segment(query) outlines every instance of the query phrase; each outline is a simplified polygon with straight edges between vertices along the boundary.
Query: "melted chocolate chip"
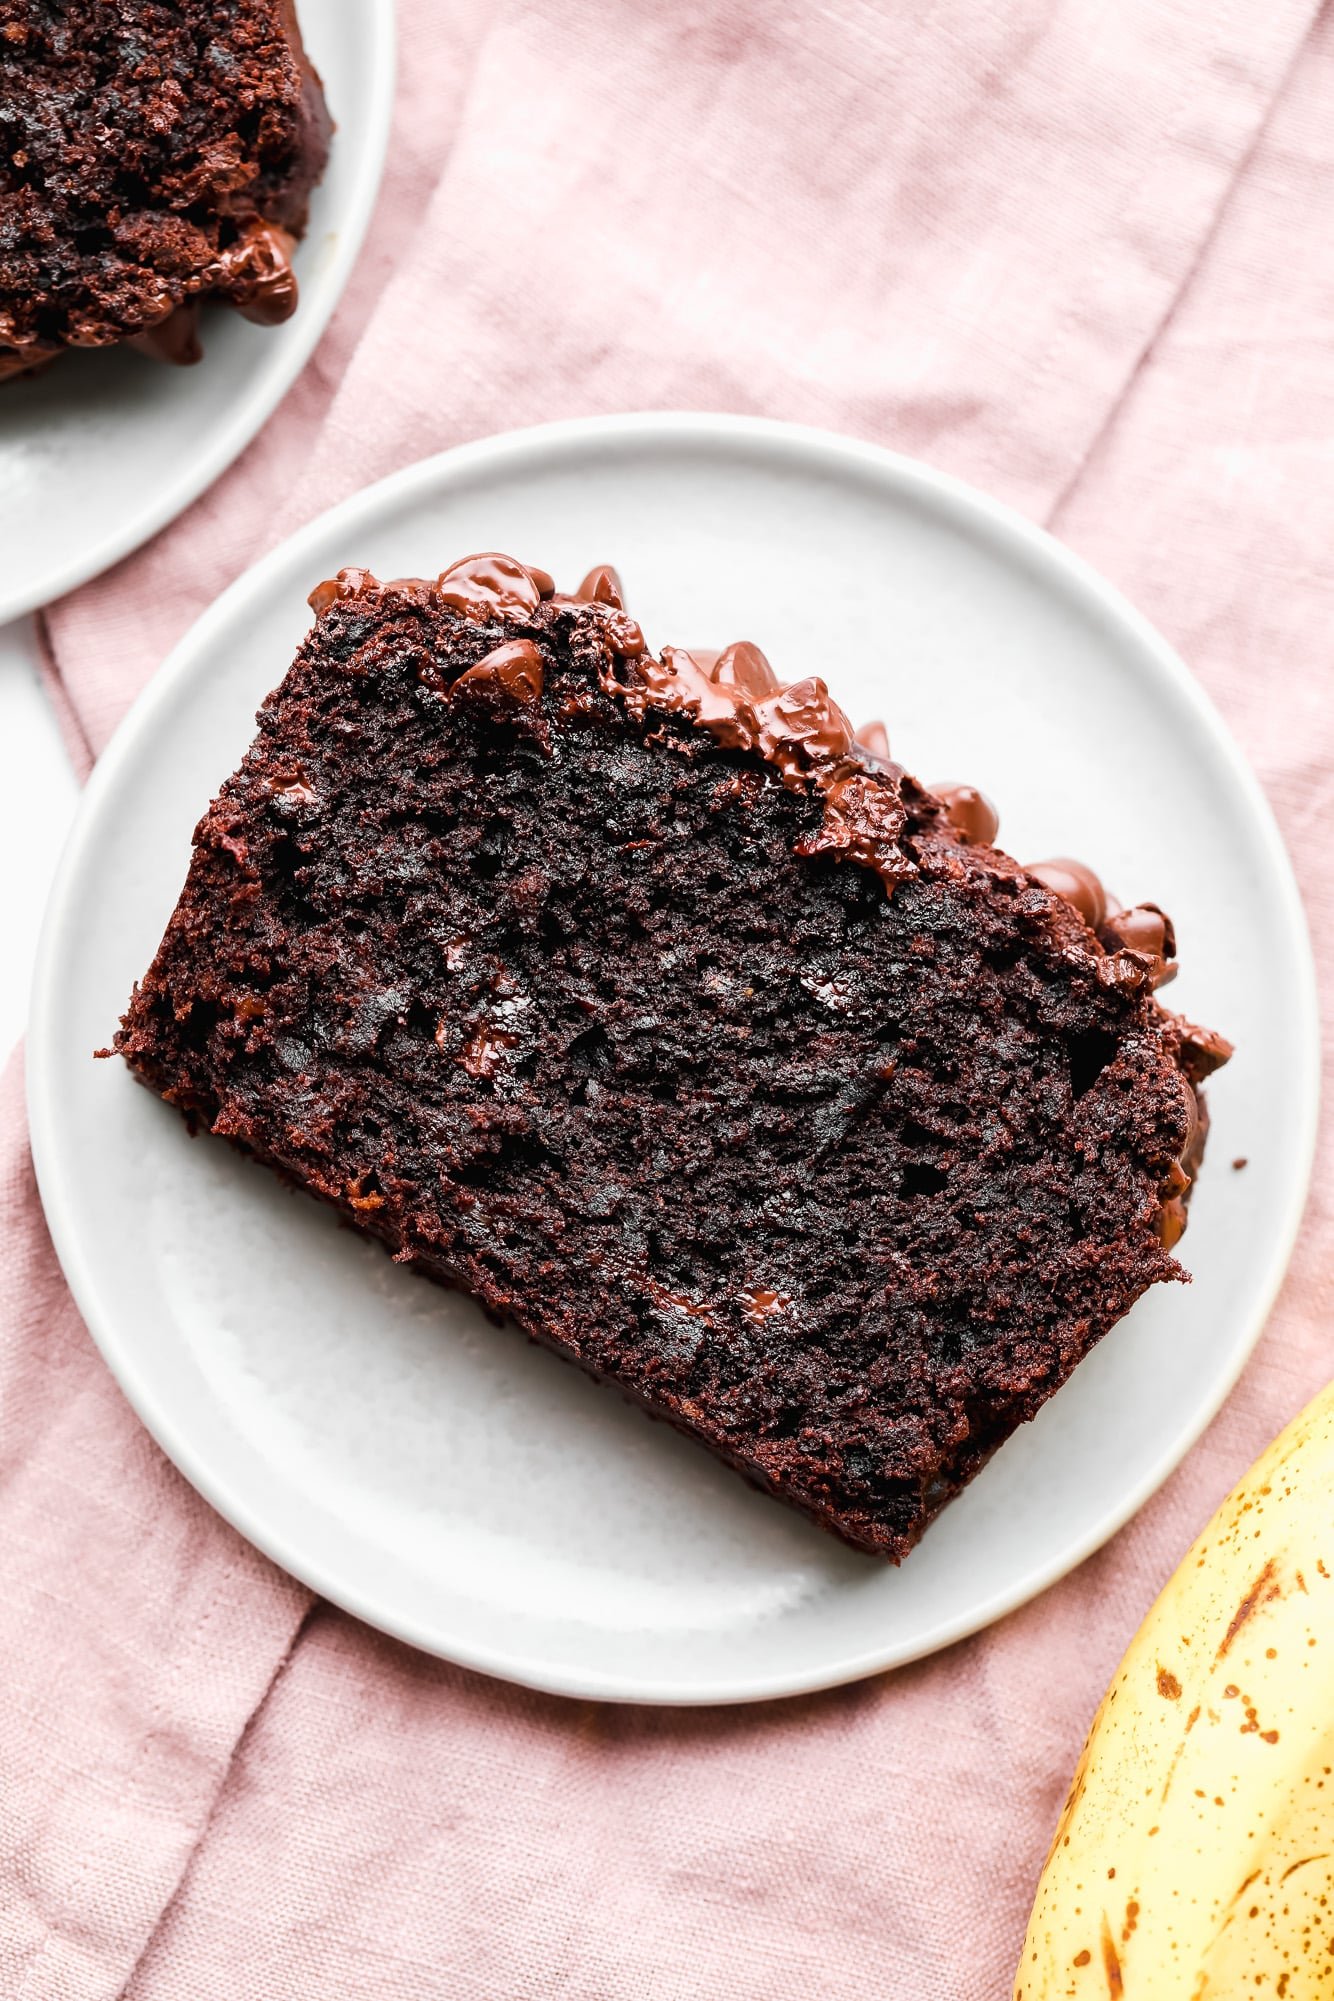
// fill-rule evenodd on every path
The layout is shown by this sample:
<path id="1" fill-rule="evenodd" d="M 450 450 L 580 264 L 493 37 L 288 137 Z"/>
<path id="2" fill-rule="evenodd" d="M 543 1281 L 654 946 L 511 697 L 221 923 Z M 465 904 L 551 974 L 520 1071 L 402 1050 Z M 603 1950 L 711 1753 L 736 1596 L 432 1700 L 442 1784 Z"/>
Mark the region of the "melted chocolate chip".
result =
<path id="1" fill-rule="evenodd" d="M 1156 904 L 1145 903 L 1126 910 L 1109 911 L 1099 929 L 1099 936 L 1109 951 L 1129 950 L 1143 957 L 1148 963 L 1153 984 L 1157 988 L 1175 977 L 1178 969 L 1175 962 L 1176 942 L 1171 920 Z"/>
<path id="2" fill-rule="evenodd" d="M 771 1315 L 784 1311 L 791 1305 L 790 1299 L 781 1293 L 770 1289 L 752 1286 L 739 1295 L 743 1312 L 749 1320 L 760 1324 Z"/>
<path id="3" fill-rule="evenodd" d="M 465 1044 L 455 1059 L 469 1075 L 475 1078 L 491 1077 L 503 1067 L 510 1051 L 518 1046 L 519 1038 L 511 1033 L 480 1028 Z"/>
<path id="4" fill-rule="evenodd" d="M 1227 1038 L 1210 1029 L 1200 1027 L 1181 1017 L 1176 1017 L 1181 1033 L 1181 1056 L 1182 1066 L 1192 1084 L 1197 1085 L 1228 1060 L 1233 1053 L 1233 1046 Z"/>
<path id="5" fill-rule="evenodd" d="M 834 703 L 822 678 L 807 677 L 782 689 L 754 708 L 759 730 L 756 747 L 787 776 L 802 777 L 813 766 L 826 764 L 849 753 L 853 742 L 852 727 L 839 707 Z"/>
<path id="6" fill-rule="evenodd" d="M 1106 916 L 1106 897 L 1100 879 L 1087 865 L 1066 856 L 1025 865 L 1027 873 L 1075 908 L 1093 930 L 1097 930 Z"/>
<path id="7" fill-rule="evenodd" d="M 628 689 L 613 681 L 612 690 L 625 699 L 633 712 L 641 714 L 649 702 L 671 710 L 683 710 L 708 729 L 721 742 L 735 748 L 756 748 L 757 725 L 752 707 L 738 691 L 715 684 L 696 656 L 683 648 L 664 647 L 661 663 L 648 656 L 640 662 L 640 684 Z"/>
<path id="8" fill-rule="evenodd" d="M 1206 1121 L 1202 1114 L 1201 1101 L 1192 1083 L 1184 1075 L 1182 1080 L 1187 1116 L 1187 1129 L 1179 1157 L 1181 1169 L 1189 1179 L 1193 1179 L 1202 1161 L 1207 1133 Z"/>
<path id="9" fill-rule="evenodd" d="M 316 803 L 317 795 L 301 767 L 294 767 L 284 774 L 273 774 L 265 782 L 262 789 L 280 808 L 303 808 Z"/>
<path id="10" fill-rule="evenodd" d="M 131 337 L 126 344 L 149 357 L 173 366 L 193 366 L 202 359 L 203 351 L 199 336 L 199 300 L 190 298 L 154 325 Z"/>
<path id="11" fill-rule="evenodd" d="M 1147 963 L 1139 955 L 1123 952 L 1099 955 L 1093 962 L 1093 972 L 1100 984 L 1109 989 L 1119 988 L 1131 992 L 1143 987 L 1150 978 Z"/>
<path id="12" fill-rule="evenodd" d="M 522 639 L 504 644 L 487 654 L 456 679 L 449 693 L 456 699 L 484 698 L 491 707 L 521 707 L 539 701 L 543 687 L 543 657 L 533 641 Z"/>
<path id="13" fill-rule="evenodd" d="M 903 854 L 900 843 L 908 818 L 898 787 L 852 758 L 840 761 L 816 780 L 825 794 L 825 813 L 818 832 L 797 842 L 795 852 L 805 856 L 829 854 L 870 867 L 889 891 L 915 872 L 915 865 Z"/>
<path id="14" fill-rule="evenodd" d="M 493 619 L 500 613 L 535 611 L 544 593 L 542 587 L 552 582 L 545 572 L 537 572 L 502 552 L 483 552 L 459 560 L 438 576 L 436 590 L 442 601 L 470 618 Z"/>
<path id="15" fill-rule="evenodd" d="M 623 614 L 609 616 L 605 629 L 609 643 L 618 657 L 637 658 L 646 653 L 646 644 L 642 630 L 636 621 Z"/>
<path id="16" fill-rule="evenodd" d="M 628 689 L 613 681 L 613 690 L 641 712 L 646 703 L 686 711 L 725 744 L 755 751 L 778 767 L 786 782 L 801 783 L 815 767 L 827 765 L 851 749 L 852 728 L 831 698 L 823 681 L 811 677 L 758 699 L 741 683 L 714 678 L 726 655 L 720 655 L 711 675 L 684 649 L 667 647 L 660 663 L 649 656 L 640 664 L 641 685 Z"/>
<path id="17" fill-rule="evenodd" d="M 1158 905 L 1142 904 L 1132 908 L 1109 913 L 1102 927 L 1103 931 L 1113 937 L 1119 946 L 1156 957 L 1170 958 L 1175 955 L 1175 936 L 1170 920 Z"/>
<path id="18" fill-rule="evenodd" d="M 290 261 L 296 239 L 278 224 L 254 217 L 233 243 L 219 254 L 213 276 L 244 318 L 260 325 L 276 325 L 288 319 L 296 309 L 299 287 Z"/>
<path id="19" fill-rule="evenodd" d="M 1203 1158 L 1207 1121 L 1194 1087 L 1185 1074 L 1180 1078 L 1186 1119 L 1186 1128 L 1178 1158 L 1171 1162 L 1160 1188 L 1160 1204 L 1154 1226 L 1165 1249 L 1171 1250 L 1180 1239 L 1187 1224 L 1186 1197 Z"/>
<path id="20" fill-rule="evenodd" d="M 1161 1203 L 1156 1220 L 1157 1233 L 1163 1248 L 1171 1251 L 1180 1240 L 1186 1228 L 1187 1216 L 1185 1203 L 1180 1196 L 1172 1196 Z"/>
<path id="21" fill-rule="evenodd" d="M 716 685 L 737 688 L 753 698 L 759 699 L 779 691 L 780 685 L 767 658 L 760 648 L 749 642 L 739 641 L 730 645 L 717 654 L 708 668 L 709 677 Z"/>
<path id="22" fill-rule="evenodd" d="M 989 799 L 978 789 L 968 784 L 948 783 L 933 783 L 929 788 L 941 802 L 951 823 L 967 842 L 986 846 L 994 843 L 999 827 L 999 815 Z"/>
<path id="23" fill-rule="evenodd" d="M 588 571 L 573 596 L 579 601 L 606 604 L 617 610 L 625 610 L 625 598 L 623 585 L 618 572 L 611 565 L 598 565 Z"/>
<path id="24" fill-rule="evenodd" d="M 339 571 L 336 577 L 319 583 L 309 594 L 307 602 L 318 617 L 335 602 L 356 598 L 377 585 L 377 579 L 368 571 L 359 567 L 345 567 Z"/>
<path id="25" fill-rule="evenodd" d="M 872 762 L 888 764 L 891 760 L 890 743 L 885 723 L 878 719 L 867 722 L 856 733 L 854 742 L 866 752 Z"/>

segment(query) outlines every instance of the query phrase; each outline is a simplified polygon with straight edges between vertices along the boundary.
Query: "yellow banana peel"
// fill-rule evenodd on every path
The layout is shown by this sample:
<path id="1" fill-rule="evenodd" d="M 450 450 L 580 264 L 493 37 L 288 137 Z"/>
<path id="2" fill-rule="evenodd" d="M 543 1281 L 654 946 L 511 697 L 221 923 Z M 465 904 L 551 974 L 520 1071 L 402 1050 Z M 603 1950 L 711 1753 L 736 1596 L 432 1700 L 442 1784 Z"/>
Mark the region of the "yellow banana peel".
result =
<path id="1" fill-rule="evenodd" d="M 1130 1645 L 1094 1719 L 1042 1874 L 1015 1982 L 1015 2001 L 1252 2001 L 1301 2001 L 1334 1996 L 1334 1390 L 1332 1383 L 1282 1432 L 1229 1496 L 1168 1583 Z"/>

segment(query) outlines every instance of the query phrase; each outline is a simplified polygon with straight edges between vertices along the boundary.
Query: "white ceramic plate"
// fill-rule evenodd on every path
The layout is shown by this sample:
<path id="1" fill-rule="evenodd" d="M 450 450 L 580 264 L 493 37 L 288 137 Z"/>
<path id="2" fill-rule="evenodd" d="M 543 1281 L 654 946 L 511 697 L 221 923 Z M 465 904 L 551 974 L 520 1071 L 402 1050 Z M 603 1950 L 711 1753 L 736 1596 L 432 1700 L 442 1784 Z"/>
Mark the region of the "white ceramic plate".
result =
<path id="1" fill-rule="evenodd" d="M 975 492 L 907 460 L 825 434 L 751 420 L 658 415 L 551 426 L 470 446 L 407 469 L 312 523 L 229 588 L 172 655 L 95 770 L 52 897 L 35 988 L 28 1069 L 34 1146 L 48 1217 L 69 1281 L 114 1374 L 160 1443 L 203 1494 L 279 1563 L 364 1619 L 440 1655 L 544 1688 L 587 1696 L 678 1702 L 741 1701 L 834 1683 L 923 1654 L 996 1618 L 1067 1571 L 1129 1517 L 1174 1466 L 1223 1398 L 1255 1340 L 1287 1259 L 1310 1169 L 1317 1083 L 1313 969 L 1296 889 L 1268 808 L 1216 715 L 1164 643 L 1114 592 L 1046 536 Z M 408 1273 L 220 1143 L 196 1139 L 117 1064 L 91 1061 L 152 954 L 184 877 L 193 823 L 252 735 L 252 715 L 309 624 L 305 593 L 343 564 L 430 575 L 460 553 L 508 548 L 573 582 L 595 560 L 615 560 L 652 643 L 757 639 L 788 677 L 819 668 L 856 718 L 886 714 L 897 753 L 928 778 L 967 777 L 1001 803 L 1003 839 L 1023 858 L 1070 852 L 1093 860 L 1124 899 L 1158 897 L 1177 917 L 1184 969 L 1172 1000 L 1235 1038 L 1239 1054 L 1210 1093 L 1216 1122 L 1184 1249 L 1197 1281 L 1150 1294 L 895 1571 L 848 1551 L 548 1354 Z"/>
<path id="2" fill-rule="evenodd" d="M 206 307 L 202 318 L 203 362 L 187 369 L 164 366 L 128 350 L 70 353 L 41 375 L 0 387 L 0 622 L 54 600 L 141 545 L 201 494 L 246 447 L 302 369 L 327 325 L 356 257 L 377 195 L 390 126 L 394 80 L 393 0 L 298 0 L 303 36 L 337 124 L 325 177 L 312 196 L 309 227 L 293 258 L 301 293 L 297 313 L 279 328 L 258 328 L 224 307 Z"/>

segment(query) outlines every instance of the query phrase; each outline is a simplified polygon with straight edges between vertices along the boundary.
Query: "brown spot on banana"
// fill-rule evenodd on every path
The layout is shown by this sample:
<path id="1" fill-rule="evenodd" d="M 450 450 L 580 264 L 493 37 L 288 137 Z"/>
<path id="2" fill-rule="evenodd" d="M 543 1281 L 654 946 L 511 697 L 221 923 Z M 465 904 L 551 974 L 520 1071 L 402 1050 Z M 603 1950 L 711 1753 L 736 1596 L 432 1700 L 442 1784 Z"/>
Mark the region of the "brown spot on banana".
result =
<path id="1" fill-rule="evenodd" d="M 1284 1872 L 1280 1879 L 1280 1883 L 1286 1883 L 1292 1875 L 1309 1864 L 1327 1859 L 1329 1851 L 1306 1857 L 1291 1865 Z"/>
<path id="2" fill-rule="evenodd" d="M 1178 1766 L 1186 1748 L 1185 1740 L 1192 1730 L 1201 1712 L 1200 1704 L 1196 1704 L 1188 1716 L 1184 1728 L 1182 1739 L 1173 1755 L 1163 1786 L 1160 1798 L 1160 1805 L 1167 1801 Z"/>
<path id="3" fill-rule="evenodd" d="M 1229 1910 L 1261 1875 L 1263 1869 L 1257 1868 L 1248 1875 L 1239 1886 L 1229 1903 Z"/>
<path id="4" fill-rule="evenodd" d="M 1241 1601 L 1230 1622 L 1215 1658 L 1220 1661 L 1226 1656 L 1238 1634 L 1262 1604 L 1270 1602 L 1282 1596 L 1273 1559 L 1269 1559 Z M 1300 1574 L 1297 1582 L 1304 1589 Z"/>

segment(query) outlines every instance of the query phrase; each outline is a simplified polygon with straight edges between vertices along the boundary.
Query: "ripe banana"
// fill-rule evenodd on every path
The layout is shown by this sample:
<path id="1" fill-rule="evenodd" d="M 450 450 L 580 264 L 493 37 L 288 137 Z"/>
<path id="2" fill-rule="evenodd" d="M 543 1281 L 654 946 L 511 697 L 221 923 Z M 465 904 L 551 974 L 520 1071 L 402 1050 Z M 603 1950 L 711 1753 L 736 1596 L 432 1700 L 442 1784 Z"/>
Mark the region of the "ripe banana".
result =
<path id="1" fill-rule="evenodd" d="M 1334 1388 L 1332 1383 L 1282 1433 L 1229 1496 L 1161 1594 L 1132 1643 L 1094 1719 L 1040 1881 L 1015 1985 L 1015 2001 L 1116 2001 L 1297 2001 L 1334 1996 Z"/>

